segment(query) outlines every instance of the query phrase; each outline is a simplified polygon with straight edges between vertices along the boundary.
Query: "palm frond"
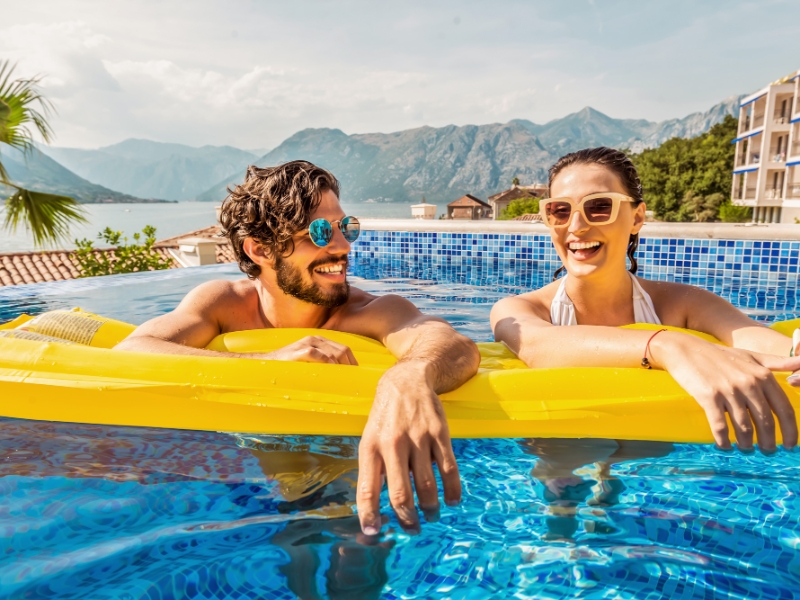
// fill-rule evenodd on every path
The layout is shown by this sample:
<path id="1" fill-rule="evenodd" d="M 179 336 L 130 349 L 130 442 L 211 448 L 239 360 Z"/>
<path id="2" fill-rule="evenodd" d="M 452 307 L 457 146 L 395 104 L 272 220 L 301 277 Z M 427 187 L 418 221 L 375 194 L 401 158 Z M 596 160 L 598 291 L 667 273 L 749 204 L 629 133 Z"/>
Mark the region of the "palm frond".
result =
<path id="1" fill-rule="evenodd" d="M 25 152 L 29 151 L 32 147 L 32 131 L 30 126 L 37 130 L 45 142 L 49 143 L 53 137 L 53 133 L 48 121 L 54 110 L 52 103 L 42 96 L 37 87 L 42 77 L 38 76 L 27 79 L 12 79 L 15 66 L 3 59 L 0 63 L 0 141 Z M 34 108 L 37 104 L 40 109 Z"/>
<path id="2" fill-rule="evenodd" d="M 17 191 L 5 201 L 5 216 L 3 224 L 3 229 L 12 233 L 16 231 L 21 222 L 32 235 L 34 243 L 37 247 L 56 244 L 69 239 L 69 226 L 73 223 L 88 223 L 84 210 L 73 198 L 28 190 L 17 186 L 13 186 Z"/>

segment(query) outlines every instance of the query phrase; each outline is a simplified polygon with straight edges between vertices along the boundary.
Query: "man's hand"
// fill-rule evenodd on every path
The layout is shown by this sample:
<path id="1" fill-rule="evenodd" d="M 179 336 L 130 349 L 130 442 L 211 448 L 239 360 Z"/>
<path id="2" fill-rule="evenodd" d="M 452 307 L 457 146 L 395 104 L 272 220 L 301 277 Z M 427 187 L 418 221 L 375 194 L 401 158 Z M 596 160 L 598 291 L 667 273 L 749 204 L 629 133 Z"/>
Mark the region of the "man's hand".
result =
<path id="1" fill-rule="evenodd" d="M 239 355 L 243 357 L 273 360 L 354 365 L 358 364 L 352 352 L 349 347 L 332 341 L 320 336 L 308 336 L 277 350 L 264 354 L 255 354 L 243 353 Z"/>
<path id="2" fill-rule="evenodd" d="M 438 491 L 432 463 L 436 463 L 443 483 L 445 502 L 449 505 L 459 504 L 461 497 L 461 485 L 457 464 L 451 446 L 448 424 L 439 398 L 432 388 L 427 370 L 429 366 L 422 362 L 410 361 L 399 363 L 390 369 L 380 380 L 373 405 L 359 447 L 359 472 L 357 490 L 357 507 L 362 529 L 365 534 L 374 535 L 381 531 L 380 498 L 384 474 L 387 478 L 390 502 L 401 525 L 410 533 L 418 533 L 420 526 L 409 475 L 412 471 L 419 505 L 429 521 L 437 518 L 439 506 Z"/>

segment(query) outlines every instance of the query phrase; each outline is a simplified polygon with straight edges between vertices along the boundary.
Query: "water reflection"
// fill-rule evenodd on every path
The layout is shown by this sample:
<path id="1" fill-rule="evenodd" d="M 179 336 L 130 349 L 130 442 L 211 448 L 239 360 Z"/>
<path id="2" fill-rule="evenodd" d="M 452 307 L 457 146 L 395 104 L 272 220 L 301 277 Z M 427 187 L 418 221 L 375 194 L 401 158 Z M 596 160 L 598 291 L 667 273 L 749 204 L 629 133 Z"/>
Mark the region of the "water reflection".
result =
<path id="1" fill-rule="evenodd" d="M 541 497 L 548 507 L 549 515 L 546 521 L 547 532 L 542 537 L 546 540 L 572 540 L 581 525 L 578 510 L 581 504 L 601 508 L 617 505 L 625 488 L 623 481 L 612 473 L 611 466 L 616 463 L 663 457 L 668 455 L 675 447 L 671 443 L 601 439 L 596 440 L 588 439 L 580 440 L 553 438 L 523 439 L 520 444 L 524 451 L 539 458 L 531 472 L 532 476 L 542 484 Z M 614 527 L 599 520 L 590 519 L 583 522 L 586 532 L 608 534 L 617 531 Z"/>
<path id="2" fill-rule="evenodd" d="M 118 598 L 135 589 L 138 597 L 281 598 L 475 597 L 572 597 L 591 588 L 592 597 L 616 596 L 623 587 L 629 596 L 793 598 L 800 582 L 799 455 L 782 451 L 770 456 L 718 452 L 711 447 L 663 444 L 576 440 L 454 440 L 464 485 L 464 499 L 460 507 L 443 507 L 441 521 L 425 524 L 419 536 L 406 537 L 395 526 L 384 492 L 385 535 L 374 538 L 363 537 L 354 514 L 357 438 L 315 436 L 236 436 L 218 433 L 47 423 L 0 418 L 0 595 L 4 598 Z"/>
<path id="3" fill-rule="evenodd" d="M 349 438 L 293 438 L 238 436 L 214 433 L 40 422 L 0 418 L 0 488 L 7 496 L 0 504 L 0 522 L 7 544 L 0 544 L 0 569 L 13 579 L 19 596 L 44 593 L 70 583 L 77 590 L 103 589 L 109 583 L 93 559 L 85 563 L 86 550 L 138 535 L 143 549 L 124 556 L 110 554 L 105 562 L 123 577 L 141 577 L 151 563 L 147 549 L 152 542 L 164 546 L 171 557 L 168 568 L 178 573 L 216 565 L 235 579 L 238 569 L 258 569 L 238 562 L 249 546 L 271 546 L 284 552 L 284 560 L 273 560 L 271 567 L 289 590 L 299 598 L 378 598 L 388 579 L 386 561 L 396 541 L 362 535 L 354 510 L 357 475 L 356 440 Z M 58 573 L 46 573 L 52 550 L 71 566 Z M 191 552 L 202 546 L 210 549 L 199 565 Z M 40 535 L 57 540 L 55 548 L 48 551 Z M 4 593 L 13 592 L 0 581 Z M 186 535 L 197 539 L 187 545 Z"/>
<path id="4" fill-rule="evenodd" d="M 282 502 L 276 507 L 281 514 L 301 511 L 306 515 L 325 515 L 326 519 L 300 519 L 289 521 L 284 529 L 272 537 L 272 543 L 284 550 L 290 559 L 278 568 L 286 578 L 287 587 L 302 600 L 334 599 L 370 600 L 379 597 L 388 580 L 386 562 L 396 542 L 362 534 L 359 522 L 352 509 L 355 503 L 358 461 L 356 457 L 357 444 L 346 438 L 327 438 L 324 448 L 327 454 L 311 451 L 311 444 L 289 444 L 284 439 L 237 436 L 240 446 L 245 447 L 257 460 L 265 476 L 278 483 Z"/>
<path id="5" fill-rule="evenodd" d="M 357 517 L 353 516 L 348 518 L 324 521 L 301 520 L 289 522 L 285 529 L 273 537 L 272 541 L 286 552 L 290 559 L 289 563 L 280 567 L 280 571 L 285 575 L 289 589 L 302 599 L 345 599 L 366 600 L 380 597 L 382 589 L 388 581 L 386 565 L 390 552 L 396 542 L 392 540 L 384 541 L 362 535 Z M 320 575 L 321 565 L 324 569 Z"/>

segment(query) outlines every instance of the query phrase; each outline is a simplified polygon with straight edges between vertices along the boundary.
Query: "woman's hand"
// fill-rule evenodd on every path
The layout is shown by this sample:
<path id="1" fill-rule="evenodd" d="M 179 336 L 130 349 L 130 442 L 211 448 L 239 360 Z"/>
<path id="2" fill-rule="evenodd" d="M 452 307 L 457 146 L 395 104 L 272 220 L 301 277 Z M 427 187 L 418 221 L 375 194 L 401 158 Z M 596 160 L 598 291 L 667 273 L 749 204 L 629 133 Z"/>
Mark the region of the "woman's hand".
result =
<path id="1" fill-rule="evenodd" d="M 780 426 L 785 448 L 793 448 L 798 442 L 798 429 L 794 409 L 771 371 L 800 371 L 800 358 L 784 358 L 719 346 L 686 334 L 671 332 L 665 332 L 654 339 L 650 347 L 654 365 L 667 371 L 698 402 L 705 412 L 717 445 L 721 448 L 730 449 L 729 430 L 725 412 L 729 415 L 739 447 L 744 450 L 752 449 L 754 430 L 762 451 L 774 451 L 776 447 L 776 416 Z"/>

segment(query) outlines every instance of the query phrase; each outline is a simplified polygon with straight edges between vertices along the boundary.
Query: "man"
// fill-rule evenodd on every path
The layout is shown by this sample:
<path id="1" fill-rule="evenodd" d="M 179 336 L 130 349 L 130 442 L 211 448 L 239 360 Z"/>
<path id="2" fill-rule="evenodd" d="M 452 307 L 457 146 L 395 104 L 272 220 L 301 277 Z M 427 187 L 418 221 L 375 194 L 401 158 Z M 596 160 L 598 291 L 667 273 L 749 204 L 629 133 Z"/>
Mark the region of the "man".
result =
<path id="1" fill-rule="evenodd" d="M 480 358 L 476 345 L 439 319 L 422 315 L 408 300 L 392 295 L 377 297 L 349 286 L 345 278 L 349 251 L 360 230 L 356 219 L 346 217 L 340 206 L 338 182 L 330 173 L 306 161 L 293 161 L 275 168 L 249 168 L 244 183 L 235 187 L 223 204 L 220 219 L 241 269 L 249 278 L 236 281 L 209 281 L 190 292 L 174 311 L 146 322 L 116 348 L 122 350 L 208 356 L 232 356 L 203 349 L 216 335 L 233 331 L 279 327 L 319 328 L 360 334 L 382 342 L 399 360 L 380 379 L 373 404 L 359 447 L 359 473 L 356 497 L 362 532 L 372 536 L 380 531 L 379 499 L 384 474 L 388 483 L 390 502 L 402 526 L 411 533 L 420 530 L 409 473 L 413 474 L 420 509 L 433 514 L 438 510 L 438 492 L 432 466 L 435 461 L 442 479 L 445 501 L 450 505 L 460 502 L 461 486 L 445 416 L 437 394 L 457 388 L 476 373 Z M 356 364 L 351 349 L 320 336 L 312 336 L 267 354 L 232 354 L 241 358 Z"/>

